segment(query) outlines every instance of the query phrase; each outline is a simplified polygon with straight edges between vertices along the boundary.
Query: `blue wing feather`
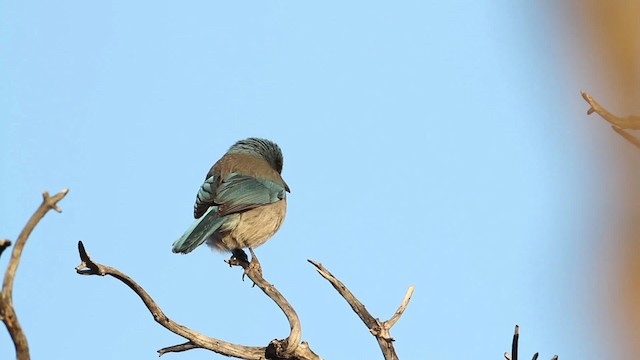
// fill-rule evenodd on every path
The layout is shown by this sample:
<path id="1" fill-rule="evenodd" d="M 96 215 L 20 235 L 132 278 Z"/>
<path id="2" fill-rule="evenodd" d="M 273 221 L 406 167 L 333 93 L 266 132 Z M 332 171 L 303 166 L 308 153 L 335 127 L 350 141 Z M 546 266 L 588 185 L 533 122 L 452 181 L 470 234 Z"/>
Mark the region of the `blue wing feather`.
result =
<path id="1" fill-rule="evenodd" d="M 203 243 L 216 231 L 221 227 L 226 218 L 218 216 L 216 206 L 212 206 L 207 210 L 205 214 L 194 222 L 179 239 L 174 242 L 172 246 L 172 251 L 175 253 L 188 253 L 190 252 Z"/>
<path id="2" fill-rule="evenodd" d="M 212 176 L 208 177 L 205 181 L 201 186 L 197 194 L 196 201 L 194 207 L 194 216 L 196 219 L 201 217 L 210 207 L 216 205 L 214 199 L 216 195 L 216 185 L 219 178 L 219 174 L 215 174 Z"/>
<path id="3" fill-rule="evenodd" d="M 249 210 L 264 205 L 276 202 L 285 198 L 286 194 L 285 187 L 272 181 L 264 179 L 234 173 L 230 173 L 223 180 L 217 189 L 214 202 L 220 206 L 217 211 L 219 215 L 224 215 Z"/>

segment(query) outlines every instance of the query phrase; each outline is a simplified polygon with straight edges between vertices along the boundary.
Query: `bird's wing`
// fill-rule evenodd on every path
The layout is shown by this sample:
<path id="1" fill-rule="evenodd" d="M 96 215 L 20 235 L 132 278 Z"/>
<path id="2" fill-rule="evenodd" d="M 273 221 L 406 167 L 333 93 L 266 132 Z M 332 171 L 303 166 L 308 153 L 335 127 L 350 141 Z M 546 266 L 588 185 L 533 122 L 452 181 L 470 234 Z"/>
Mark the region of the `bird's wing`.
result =
<path id="1" fill-rule="evenodd" d="M 207 238 L 223 224 L 225 219 L 216 215 L 216 207 L 210 207 L 205 213 L 205 215 L 196 220 L 185 232 L 180 238 L 173 243 L 172 250 L 175 253 L 188 253 L 205 242 Z"/>
<path id="2" fill-rule="evenodd" d="M 212 202 L 218 205 L 218 209 L 217 213 L 221 216 L 233 213 L 249 210 L 264 205 L 276 202 L 285 198 L 285 194 L 286 190 L 284 186 L 269 180 L 235 173 L 230 173 L 221 181 L 215 192 L 215 196 Z"/>
<path id="3" fill-rule="evenodd" d="M 205 181 L 201 186 L 197 194 L 196 201 L 194 207 L 194 216 L 196 219 L 201 217 L 210 207 L 216 205 L 214 200 L 216 195 L 216 191 L 217 185 L 219 178 L 219 174 L 214 174 L 206 179 Z"/>

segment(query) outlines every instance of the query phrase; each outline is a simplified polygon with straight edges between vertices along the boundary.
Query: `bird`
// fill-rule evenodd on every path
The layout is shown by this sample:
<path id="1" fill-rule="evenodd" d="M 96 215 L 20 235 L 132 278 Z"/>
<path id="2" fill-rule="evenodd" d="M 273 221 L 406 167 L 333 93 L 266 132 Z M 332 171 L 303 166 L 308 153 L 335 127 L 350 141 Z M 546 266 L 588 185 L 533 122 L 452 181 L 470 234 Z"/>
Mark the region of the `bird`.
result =
<path id="1" fill-rule="evenodd" d="M 282 177 L 283 157 L 280 147 L 270 140 L 255 137 L 238 141 L 211 167 L 197 193 L 194 208 L 195 221 L 172 246 L 172 252 L 186 254 L 192 251 L 206 241 L 208 246 L 219 251 L 232 253 L 231 258 L 249 262 L 243 248 L 253 249 L 263 244 L 277 232 L 284 220 L 286 212 L 286 193 L 290 193 L 289 187 Z"/>

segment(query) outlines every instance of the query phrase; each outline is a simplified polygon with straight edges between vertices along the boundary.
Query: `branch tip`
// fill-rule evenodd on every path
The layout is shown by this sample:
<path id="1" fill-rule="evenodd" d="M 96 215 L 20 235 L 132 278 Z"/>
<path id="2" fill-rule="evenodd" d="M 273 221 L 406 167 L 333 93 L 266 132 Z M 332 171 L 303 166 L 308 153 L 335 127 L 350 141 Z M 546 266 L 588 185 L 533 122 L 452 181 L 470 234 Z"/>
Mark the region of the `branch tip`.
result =
<path id="1" fill-rule="evenodd" d="M 202 347 L 195 344 L 191 341 L 188 341 L 188 342 L 181 344 L 176 345 L 167 347 L 157 350 L 158 355 L 159 357 L 167 353 L 174 352 L 181 352 L 191 350 L 191 349 L 202 348 Z"/>
<path id="2" fill-rule="evenodd" d="M 412 295 L 415 289 L 415 285 L 411 285 L 408 289 L 400 305 L 392 317 L 388 320 L 384 322 L 384 326 L 389 329 L 397 322 L 402 315 L 406 309 L 408 305 Z"/>
<path id="3" fill-rule="evenodd" d="M 12 245 L 12 243 L 10 240 L 6 239 L 0 239 L 0 256 L 4 250 Z"/>
<path id="4" fill-rule="evenodd" d="M 49 192 L 45 190 L 42 194 L 43 198 L 43 204 L 44 204 L 55 211 L 61 214 L 62 210 L 57 204 L 60 200 L 61 200 L 68 194 L 69 190 L 68 188 L 64 188 L 54 196 L 50 196 Z"/>
<path id="5" fill-rule="evenodd" d="M 635 116 L 631 116 L 624 118 L 619 117 L 611 113 L 597 102 L 589 94 L 584 91 L 580 91 L 583 98 L 590 106 L 587 112 L 587 116 L 595 112 L 603 119 L 612 124 L 613 130 L 640 149 L 640 140 L 623 129 L 640 129 L 640 117 Z"/>
<path id="6" fill-rule="evenodd" d="M 307 259 L 308 262 L 312 264 L 317 268 L 322 266 L 322 264 L 316 261 L 309 259 Z"/>
<path id="7" fill-rule="evenodd" d="M 515 325 L 514 333 L 512 343 L 512 353 L 511 351 L 512 360 L 517 360 L 518 358 L 518 350 L 519 330 L 519 326 Z"/>
<path id="8" fill-rule="evenodd" d="M 103 276 L 107 274 L 107 273 L 104 267 L 94 262 L 87 253 L 82 241 L 78 241 L 78 247 L 79 255 L 82 263 L 75 267 L 76 273 L 83 275 L 98 275 Z"/>
<path id="9" fill-rule="evenodd" d="M 83 262 L 88 261 L 90 261 L 89 255 L 87 253 L 82 241 L 78 241 L 78 248 L 80 257 Z"/>

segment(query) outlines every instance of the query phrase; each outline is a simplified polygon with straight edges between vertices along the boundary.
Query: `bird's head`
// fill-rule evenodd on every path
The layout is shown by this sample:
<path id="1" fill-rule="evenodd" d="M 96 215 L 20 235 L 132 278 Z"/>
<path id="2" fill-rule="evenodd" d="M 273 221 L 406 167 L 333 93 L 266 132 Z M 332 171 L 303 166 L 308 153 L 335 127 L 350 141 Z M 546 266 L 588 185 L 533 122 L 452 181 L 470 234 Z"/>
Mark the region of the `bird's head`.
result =
<path id="1" fill-rule="evenodd" d="M 269 163 L 270 166 L 280 174 L 282 172 L 283 164 L 283 156 L 280 147 L 275 143 L 269 140 L 261 138 L 256 138 L 252 137 L 237 142 L 229 148 L 228 153 L 243 153 L 258 156 L 262 158 Z"/>

